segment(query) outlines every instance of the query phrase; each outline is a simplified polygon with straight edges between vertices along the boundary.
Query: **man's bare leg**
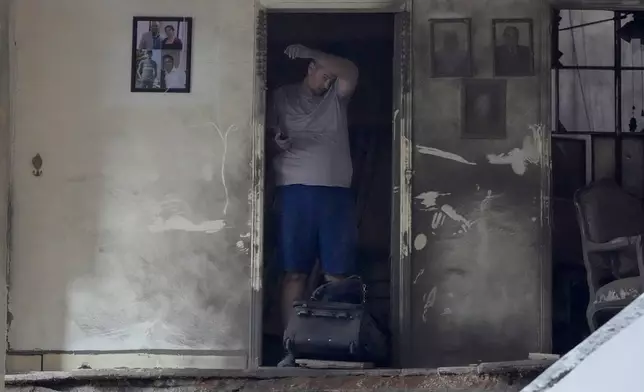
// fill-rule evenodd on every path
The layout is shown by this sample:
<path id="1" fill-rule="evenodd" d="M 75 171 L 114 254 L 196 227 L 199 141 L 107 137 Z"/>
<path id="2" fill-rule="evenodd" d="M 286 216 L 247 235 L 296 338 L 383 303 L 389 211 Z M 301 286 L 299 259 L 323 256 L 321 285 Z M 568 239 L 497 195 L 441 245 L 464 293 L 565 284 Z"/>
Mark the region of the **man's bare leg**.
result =
<path id="1" fill-rule="evenodd" d="M 302 299 L 306 289 L 307 279 L 307 275 L 298 273 L 286 273 L 284 277 L 282 289 L 282 300 L 281 305 L 282 319 L 284 328 L 288 326 L 289 319 L 292 313 L 293 302 Z"/>
<path id="2" fill-rule="evenodd" d="M 286 273 L 282 283 L 281 312 L 283 325 L 286 330 L 290 317 L 293 312 L 293 302 L 302 299 L 307 283 L 307 275 L 298 273 Z M 287 355 L 278 363 L 277 367 L 291 367 L 296 366 L 295 359 L 291 353 L 287 353 Z"/>

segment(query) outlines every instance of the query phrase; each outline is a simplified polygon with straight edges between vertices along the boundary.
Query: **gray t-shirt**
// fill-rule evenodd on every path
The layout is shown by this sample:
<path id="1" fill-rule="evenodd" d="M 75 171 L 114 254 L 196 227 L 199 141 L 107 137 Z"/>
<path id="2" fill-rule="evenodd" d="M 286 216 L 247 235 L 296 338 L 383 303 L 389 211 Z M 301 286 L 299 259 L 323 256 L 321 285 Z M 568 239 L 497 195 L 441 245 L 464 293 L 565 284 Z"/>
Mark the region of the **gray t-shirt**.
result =
<path id="1" fill-rule="evenodd" d="M 273 130 L 268 136 L 274 144 L 275 131 L 280 131 L 287 139 L 288 149 L 281 149 L 273 160 L 276 177 L 276 186 L 296 184 L 318 186 L 343 187 L 347 188 L 351 186 L 352 174 L 352 166 L 347 125 L 347 108 L 349 99 L 341 97 L 337 94 L 337 82 L 322 96 L 314 96 L 300 84 L 284 86 L 276 90 L 273 96 L 269 113 L 268 127 Z"/>

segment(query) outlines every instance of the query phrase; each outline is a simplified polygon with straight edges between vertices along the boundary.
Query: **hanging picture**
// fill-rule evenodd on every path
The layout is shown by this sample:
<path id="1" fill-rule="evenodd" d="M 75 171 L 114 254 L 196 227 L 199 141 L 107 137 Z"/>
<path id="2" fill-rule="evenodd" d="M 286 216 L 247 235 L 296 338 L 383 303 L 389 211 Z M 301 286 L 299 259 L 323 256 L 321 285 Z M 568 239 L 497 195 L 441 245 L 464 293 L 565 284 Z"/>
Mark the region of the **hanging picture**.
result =
<path id="1" fill-rule="evenodd" d="M 463 138 L 500 139 L 506 138 L 506 81 L 503 79 L 467 79 L 463 81 L 462 96 L 462 111 L 461 118 Z"/>
<path id="2" fill-rule="evenodd" d="M 131 92 L 157 92 L 186 93 L 190 92 L 191 78 L 192 17 L 134 17 L 133 24 L 131 86 Z"/>
<path id="3" fill-rule="evenodd" d="M 506 77 L 513 77 L 530 76 L 534 75 L 534 65 L 533 23 L 531 19 L 493 19 L 494 74 L 495 76 Z"/>
<path id="4" fill-rule="evenodd" d="M 430 50 L 431 72 L 432 77 L 438 78 L 443 77 L 467 77 L 472 75 L 471 21 L 470 19 L 465 18 L 463 19 L 438 19 L 430 20 L 431 27 Z"/>

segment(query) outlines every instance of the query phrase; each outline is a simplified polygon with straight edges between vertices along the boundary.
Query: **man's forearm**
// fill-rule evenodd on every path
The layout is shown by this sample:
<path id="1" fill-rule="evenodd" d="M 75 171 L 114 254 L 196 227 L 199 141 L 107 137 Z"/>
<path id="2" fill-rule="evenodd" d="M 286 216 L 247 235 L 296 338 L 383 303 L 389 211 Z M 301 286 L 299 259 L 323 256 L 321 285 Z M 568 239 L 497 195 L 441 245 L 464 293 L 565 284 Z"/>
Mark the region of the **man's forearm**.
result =
<path id="1" fill-rule="evenodd" d="M 322 52 L 322 51 L 311 49 L 310 57 L 335 76 L 342 79 L 351 80 L 356 79 L 358 75 L 358 70 L 354 63 L 349 60 L 336 56 Z"/>

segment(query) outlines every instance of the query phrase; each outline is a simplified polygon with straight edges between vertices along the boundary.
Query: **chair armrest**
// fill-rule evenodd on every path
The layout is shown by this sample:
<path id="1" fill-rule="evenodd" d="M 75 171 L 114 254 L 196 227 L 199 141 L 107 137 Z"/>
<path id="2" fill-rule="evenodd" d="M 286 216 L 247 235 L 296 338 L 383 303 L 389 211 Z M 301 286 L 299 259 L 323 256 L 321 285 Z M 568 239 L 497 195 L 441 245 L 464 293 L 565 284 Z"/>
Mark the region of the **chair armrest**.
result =
<path id="1" fill-rule="evenodd" d="M 625 237 L 618 237 L 614 239 L 604 243 L 596 243 L 591 241 L 587 241 L 587 250 L 590 252 L 595 253 L 612 252 L 622 250 L 637 243 L 638 240 L 642 241 L 643 235 L 635 235 L 637 236 Z"/>

